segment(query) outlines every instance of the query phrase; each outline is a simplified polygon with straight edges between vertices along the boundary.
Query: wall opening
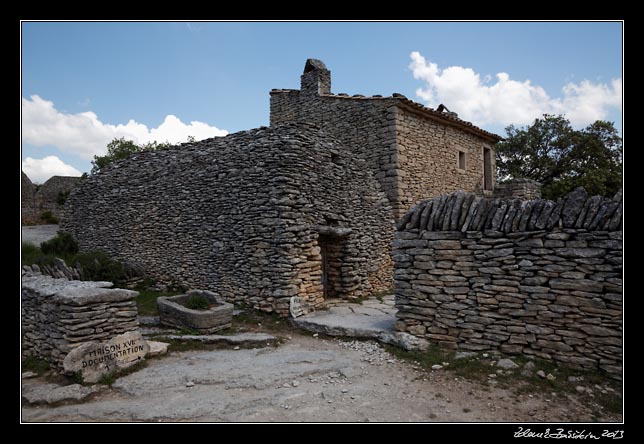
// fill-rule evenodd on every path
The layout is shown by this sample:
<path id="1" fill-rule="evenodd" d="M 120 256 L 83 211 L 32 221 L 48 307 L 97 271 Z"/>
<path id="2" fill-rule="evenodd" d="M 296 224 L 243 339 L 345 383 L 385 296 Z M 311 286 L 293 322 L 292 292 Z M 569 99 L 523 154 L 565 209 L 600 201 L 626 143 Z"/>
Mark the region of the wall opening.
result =
<path id="1" fill-rule="evenodd" d="M 466 153 L 463 151 L 458 151 L 458 168 L 462 170 L 465 170 L 466 168 Z"/>
<path id="2" fill-rule="evenodd" d="M 493 190 L 492 164 L 492 150 L 488 148 L 483 148 L 484 178 L 484 190 Z"/>
<path id="3" fill-rule="evenodd" d="M 323 295 L 325 299 L 334 298 L 339 298 L 344 296 L 344 292 L 342 286 L 342 271 L 344 243 L 342 237 L 326 235 L 320 235 L 318 239 L 318 246 L 320 247 L 321 263 L 321 281 L 323 289 Z"/>

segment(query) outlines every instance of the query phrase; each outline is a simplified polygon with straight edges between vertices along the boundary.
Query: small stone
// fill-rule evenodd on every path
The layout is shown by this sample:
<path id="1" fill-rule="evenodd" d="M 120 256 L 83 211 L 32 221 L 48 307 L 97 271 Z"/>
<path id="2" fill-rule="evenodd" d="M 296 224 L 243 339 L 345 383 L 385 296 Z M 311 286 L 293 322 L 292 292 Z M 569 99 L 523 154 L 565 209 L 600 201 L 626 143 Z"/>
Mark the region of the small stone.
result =
<path id="1" fill-rule="evenodd" d="M 497 367 L 508 370 L 517 368 L 519 367 L 515 362 L 510 359 L 504 358 L 505 359 L 500 359 L 496 364 Z"/>
<path id="2" fill-rule="evenodd" d="M 455 352 L 454 359 L 463 359 L 470 358 L 476 356 L 476 352 L 461 351 L 456 353 Z"/>
<path id="3" fill-rule="evenodd" d="M 195 386 L 195 383 L 193 381 L 189 381 L 187 382 L 186 383 L 186 387 L 191 387 Z"/>
<path id="4" fill-rule="evenodd" d="M 546 375 L 544 371 L 542 370 L 540 370 L 536 372 L 537 376 L 541 377 L 542 378 L 546 378 Z"/>
<path id="5" fill-rule="evenodd" d="M 292 386 L 294 387 L 298 387 L 300 385 L 299 381 L 295 380 L 293 381 L 292 382 Z"/>
<path id="6" fill-rule="evenodd" d="M 232 348 L 234 349 L 232 350 L 240 350 L 240 346 L 236 346 Z"/>
<path id="7" fill-rule="evenodd" d="M 534 362 L 530 361 L 529 361 L 524 365 L 524 369 L 531 370 L 535 368 L 535 366 Z"/>
<path id="8" fill-rule="evenodd" d="M 546 379 L 552 381 L 556 379 L 556 376 L 555 376 L 550 373 L 548 373 L 546 377 Z"/>
<path id="9" fill-rule="evenodd" d="M 287 388 L 291 388 L 291 385 L 288 383 L 284 383 L 282 386 L 282 387 Z"/>
<path id="10" fill-rule="evenodd" d="M 571 383 L 578 382 L 578 378 L 575 376 L 570 376 L 567 378 L 568 382 L 573 382 Z"/>
<path id="11" fill-rule="evenodd" d="M 485 358 L 488 358 L 489 356 L 489 354 L 488 353 L 484 353 L 481 355 Z"/>
<path id="12" fill-rule="evenodd" d="M 436 365 L 432 365 L 431 368 L 433 370 L 439 370 L 443 369 L 443 366 L 438 364 L 434 364 Z"/>
<path id="13" fill-rule="evenodd" d="M 23 378 L 21 379 L 27 379 L 32 378 L 36 376 L 37 376 L 37 374 L 33 372 L 29 371 L 27 372 L 23 372 L 21 377 Z"/>
<path id="14" fill-rule="evenodd" d="M 155 341 L 151 341 L 147 341 L 149 347 L 149 351 L 146 357 L 151 357 L 166 354 L 168 349 L 169 344 L 164 342 Z"/>
<path id="15" fill-rule="evenodd" d="M 318 338 L 319 334 L 317 333 L 315 333 L 312 335 L 314 338 Z"/>
<path id="16" fill-rule="evenodd" d="M 343 393 L 347 393 L 348 391 L 348 389 L 342 389 L 341 392 Z"/>

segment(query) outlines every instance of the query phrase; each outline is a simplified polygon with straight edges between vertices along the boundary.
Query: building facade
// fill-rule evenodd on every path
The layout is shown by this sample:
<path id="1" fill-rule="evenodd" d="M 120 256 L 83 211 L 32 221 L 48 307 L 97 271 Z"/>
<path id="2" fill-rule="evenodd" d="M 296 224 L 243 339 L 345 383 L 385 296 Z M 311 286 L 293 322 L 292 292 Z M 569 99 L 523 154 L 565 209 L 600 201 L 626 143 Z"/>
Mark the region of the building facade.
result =
<path id="1" fill-rule="evenodd" d="M 422 200 L 458 190 L 488 194 L 492 193 L 495 183 L 494 144 L 502 138 L 460 119 L 442 105 L 434 110 L 414 102 L 399 94 L 388 97 L 339 94 L 331 94 L 331 74 L 322 61 L 309 58 L 301 75 L 301 90 L 275 89 L 271 91 L 270 112 L 270 126 L 299 121 L 314 123 L 354 150 L 353 154 L 364 158 L 389 199 L 396 219 L 400 218 L 408 209 Z"/>

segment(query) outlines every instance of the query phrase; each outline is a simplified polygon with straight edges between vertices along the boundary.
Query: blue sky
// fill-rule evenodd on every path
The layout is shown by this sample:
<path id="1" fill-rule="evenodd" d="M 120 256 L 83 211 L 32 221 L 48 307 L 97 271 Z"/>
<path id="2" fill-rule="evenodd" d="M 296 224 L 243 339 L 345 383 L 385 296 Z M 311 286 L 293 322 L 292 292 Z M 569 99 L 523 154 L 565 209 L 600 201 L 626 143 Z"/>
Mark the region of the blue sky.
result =
<path id="1" fill-rule="evenodd" d="M 478 126 L 503 135 L 506 124 L 525 125 L 544 112 L 565 113 L 578 128 L 600 118 L 622 124 L 622 23 L 575 23 L 427 22 L 423 23 L 287 22 L 250 23 L 166 22 L 135 23 L 29 22 L 22 23 L 22 167 L 35 182 L 42 182 L 53 174 L 75 175 L 89 170 L 93 154 L 103 154 L 106 143 L 117 135 L 143 142 L 154 140 L 185 141 L 188 135 L 201 139 L 269 124 L 269 91 L 273 88 L 299 88 L 299 78 L 307 58 L 321 58 L 332 72 L 332 92 L 366 95 L 400 93 L 411 99 L 435 108 L 440 102 Z"/>

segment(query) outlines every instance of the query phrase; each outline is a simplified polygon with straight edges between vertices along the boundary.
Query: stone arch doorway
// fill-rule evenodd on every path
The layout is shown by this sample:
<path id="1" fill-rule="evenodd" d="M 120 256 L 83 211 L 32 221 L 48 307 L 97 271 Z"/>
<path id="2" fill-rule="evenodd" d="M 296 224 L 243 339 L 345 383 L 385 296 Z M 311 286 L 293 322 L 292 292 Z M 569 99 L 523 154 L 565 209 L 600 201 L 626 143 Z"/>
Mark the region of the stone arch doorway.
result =
<path id="1" fill-rule="evenodd" d="M 318 236 L 317 243 L 320 250 L 320 280 L 323 299 L 346 298 L 349 296 L 344 285 L 345 280 L 343 270 L 346 266 L 347 252 L 347 236 L 352 230 L 344 228 L 322 226 L 317 228 Z"/>

